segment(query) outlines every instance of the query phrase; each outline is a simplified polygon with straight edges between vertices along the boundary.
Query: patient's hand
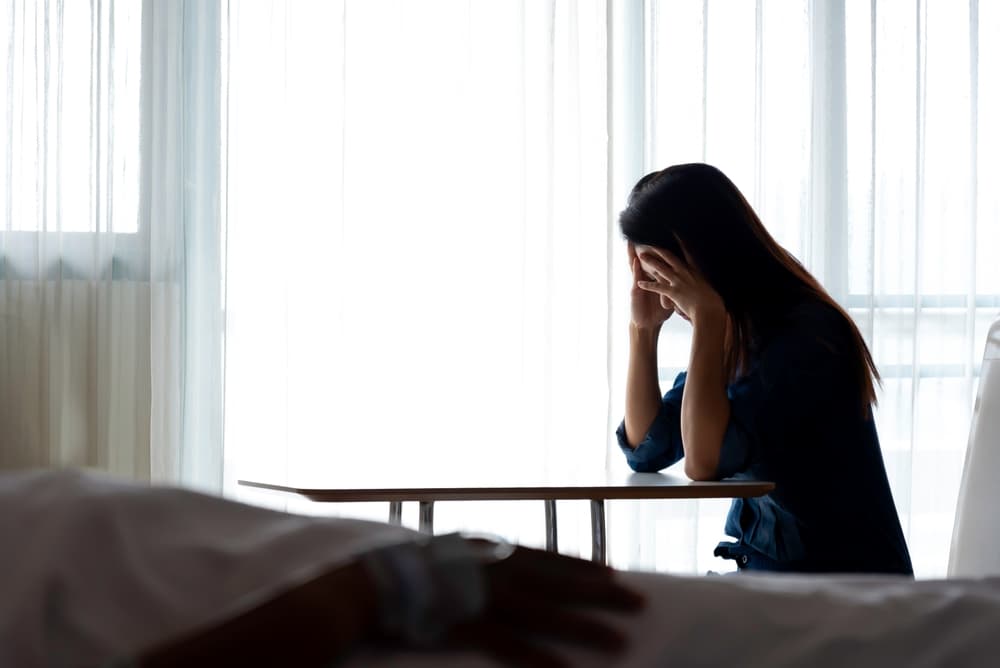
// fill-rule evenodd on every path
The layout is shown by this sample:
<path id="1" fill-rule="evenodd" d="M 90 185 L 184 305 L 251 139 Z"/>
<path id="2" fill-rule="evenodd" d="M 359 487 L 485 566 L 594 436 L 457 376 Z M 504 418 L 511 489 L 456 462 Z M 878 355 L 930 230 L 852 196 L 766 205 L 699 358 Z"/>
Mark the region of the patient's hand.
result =
<path id="1" fill-rule="evenodd" d="M 134 658 L 134 665 L 144 668 L 209 665 L 220 668 L 260 665 L 325 666 L 361 641 L 404 640 L 406 633 L 393 633 L 385 622 L 402 608 L 383 598 L 396 585 L 403 584 L 406 591 L 428 593 L 424 585 L 432 586 L 448 571 L 427 571 L 432 579 L 417 578 L 417 588 L 407 588 L 415 582 L 382 569 L 379 564 L 419 566 L 423 548 L 404 545 L 379 550 L 336 567 L 228 619 L 165 640 Z M 538 645 L 538 640 L 555 641 L 610 652 L 623 648 L 625 638 L 611 626 L 585 613 L 584 608 L 632 612 L 642 607 L 641 597 L 616 583 L 612 569 L 586 561 L 525 548 L 516 548 L 507 558 L 483 564 L 480 579 L 478 561 L 442 562 L 454 572 L 473 566 L 474 581 L 485 586 L 485 598 L 474 595 L 476 614 L 468 611 L 457 625 L 447 625 L 443 637 L 423 637 L 425 646 L 461 648 L 484 652 L 515 666 L 563 666 L 567 664 L 547 646 Z M 463 578 L 453 578 L 452 585 L 469 584 Z M 404 620 L 395 630 L 408 629 Z M 415 554 L 418 562 L 406 561 Z"/>
<path id="2" fill-rule="evenodd" d="M 510 665 L 563 666 L 568 664 L 550 649 L 539 644 L 537 640 L 556 641 L 610 653 L 624 649 L 625 636 L 615 628 L 587 613 L 587 608 L 633 613 L 643 606 L 643 598 L 615 581 L 615 571 L 598 564 L 557 554 L 518 547 L 507 559 L 485 566 L 489 592 L 487 608 L 479 618 L 456 627 L 450 635 L 449 645 L 479 649 Z"/>

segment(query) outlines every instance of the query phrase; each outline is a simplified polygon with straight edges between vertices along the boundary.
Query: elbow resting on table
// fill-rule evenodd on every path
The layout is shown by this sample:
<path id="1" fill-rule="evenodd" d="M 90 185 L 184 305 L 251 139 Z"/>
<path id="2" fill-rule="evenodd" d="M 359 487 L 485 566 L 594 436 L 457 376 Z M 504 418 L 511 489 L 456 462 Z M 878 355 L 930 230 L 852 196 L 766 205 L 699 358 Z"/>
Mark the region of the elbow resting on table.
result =
<path id="1" fill-rule="evenodd" d="M 713 464 L 709 464 L 705 462 L 698 461 L 698 459 L 687 456 L 684 460 L 684 471 L 686 476 L 692 480 L 697 481 L 714 481 L 719 479 L 717 468 L 717 463 Z"/>
<path id="2" fill-rule="evenodd" d="M 712 481 L 720 479 L 719 468 L 723 443 L 723 433 L 714 434 L 692 429 L 686 430 L 682 428 L 682 440 L 684 452 L 684 470 L 686 475 L 694 481 Z"/>

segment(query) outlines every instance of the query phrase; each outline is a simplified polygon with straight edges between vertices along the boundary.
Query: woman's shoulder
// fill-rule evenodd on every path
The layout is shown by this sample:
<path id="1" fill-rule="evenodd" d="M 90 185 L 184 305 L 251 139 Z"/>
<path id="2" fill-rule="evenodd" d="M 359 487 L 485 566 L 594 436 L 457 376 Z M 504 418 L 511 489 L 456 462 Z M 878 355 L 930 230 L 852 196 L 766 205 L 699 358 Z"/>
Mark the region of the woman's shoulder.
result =
<path id="1" fill-rule="evenodd" d="M 790 308 L 787 317 L 788 326 L 790 330 L 802 333 L 809 333 L 832 336 L 841 336 L 850 335 L 849 324 L 846 314 L 839 308 L 826 302 L 814 299 L 801 301 Z"/>
<path id="2" fill-rule="evenodd" d="M 776 352 L 796 352 L 813 355 L 826 353 L 835 356 L 850 353 L 852 342 L 851 324 L 843 312 L 831 304 L 815 299 L 797 301 L 782 312 L 775 322 L 770 335 L 761 345 L 761 352 L 765 353 L 770 349 Z"/>

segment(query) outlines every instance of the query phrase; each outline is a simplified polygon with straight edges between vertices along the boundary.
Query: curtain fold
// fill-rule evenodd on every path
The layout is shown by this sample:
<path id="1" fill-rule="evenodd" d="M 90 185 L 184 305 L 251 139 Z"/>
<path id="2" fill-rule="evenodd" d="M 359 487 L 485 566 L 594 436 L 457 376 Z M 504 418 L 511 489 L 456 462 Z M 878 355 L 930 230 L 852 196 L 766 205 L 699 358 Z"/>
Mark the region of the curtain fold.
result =
<path id="1" fill-rule="evenodd" d="M 166 3 L 147 0 L 144 9 L 148 17 L 143 47 L 147 55 L 144 117 L 147 121 L 143 153 L 143 203 L 148 202 L 149 258 L 151 381 L 151 450 L 154 476 L 211 491 L 222 491 L 222 431 L 223 241 L 220 212 L 221 111 L 220 42 L 221 16 L 219 3 L 194 1 Z"/>

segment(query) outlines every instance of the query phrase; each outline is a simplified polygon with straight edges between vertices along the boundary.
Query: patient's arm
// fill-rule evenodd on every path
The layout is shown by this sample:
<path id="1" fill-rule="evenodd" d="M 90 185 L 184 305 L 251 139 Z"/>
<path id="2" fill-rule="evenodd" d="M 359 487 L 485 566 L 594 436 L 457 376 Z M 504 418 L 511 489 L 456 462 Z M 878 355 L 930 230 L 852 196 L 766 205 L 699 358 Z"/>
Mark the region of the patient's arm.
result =
<path id="1" fill-rule="evenodd" d="M 337 568 L 277 596 L 253 609 L 210 628 L 201 629 L 163 644 L 144 653 L 137 663 L 142 668 L 209 665 L 220 666 L 276 665 L 313 666 L 328 665 L 331 660 L 355 644 L 374 628 L 377 612 L 377 596 L 374 583 L 359 561 Z"/>
<path id="2" fill-rule="evenodd" d="M 517 548 L 509 558 L 482 566 L 488 595 L 484 611 L 452 628 L 436 646 L 465 648 L 483 651 L 513 665 L 562 666 L 561 658 L 534 642 L 541 637 L 612 653 L 624 647 L 624 636 L 614 628 L 579 611 L 580 606 L 633 612 L 641 606 L 641 598 L 617 583 L 612 570 L 598 564 L 526 548 Z M 273 598 L 237 617 L 173 640 L 145 652 L 136 663 L 143 668 L 189 665 L 235 666 L 264 665 L 325 666 L 363 640 L 402 644 L 399 638 L 386 637 L 380 626 L 380 598 L 378 585 L 361 559 L 334 569 Z"/>

